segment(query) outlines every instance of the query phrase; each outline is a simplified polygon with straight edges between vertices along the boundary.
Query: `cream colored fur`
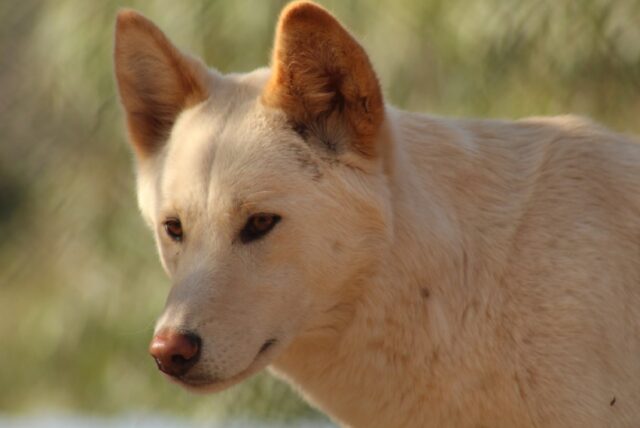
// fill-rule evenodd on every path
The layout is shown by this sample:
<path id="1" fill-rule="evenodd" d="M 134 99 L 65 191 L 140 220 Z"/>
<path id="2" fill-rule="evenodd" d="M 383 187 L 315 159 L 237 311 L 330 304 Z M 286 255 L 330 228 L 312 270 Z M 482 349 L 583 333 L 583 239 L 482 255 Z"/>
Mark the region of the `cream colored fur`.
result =
<path id="1" fill-rule="evenodd" d="M 266 366 L 301 391 L 304 397 L 343 426 L 363 427 L 640 427 L 640 144 L 582 119 L 570 116 L 512 121 L 446 119 L 400 111 L 387 105 L 375 143 L 381 152 L 371 159 L 347 149 L 331 155 L 292 131 L 285 112 L 263 104 L 262 94 L 271 72 L 266 69 L 247 74 L 224 76 L 209 70 L 210 98 L 180 113 L 165 145 L 155 155 L 138 158 L 138 185 L 141 210 L 156 234 L 163 263 L 174 284 L 157 329 L 169 327 L 197 331 L 203 339 L 202 359 L 180 383 L 194 390 L 215 391 L 242 380 Z M 236 238 L 248 215 L 258 212 L 279 213 L 283 220 L 263 240 L 243 245 Z M 171 242 L 162 231 L 163 218 L 179 215 L 186 235 L 182 243 Z M 260 348 L 267 339 L 277 338 L 276 345 L 261 355 Z"/>

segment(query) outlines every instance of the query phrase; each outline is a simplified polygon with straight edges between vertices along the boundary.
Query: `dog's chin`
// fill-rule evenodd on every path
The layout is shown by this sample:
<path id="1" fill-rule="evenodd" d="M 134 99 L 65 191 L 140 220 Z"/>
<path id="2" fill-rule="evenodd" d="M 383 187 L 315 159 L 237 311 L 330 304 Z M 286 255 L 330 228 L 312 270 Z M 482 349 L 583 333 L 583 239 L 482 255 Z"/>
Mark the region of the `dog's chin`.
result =
<path id="1" fill-rule="evenodd" d="M 232 376 L 225 378 L 220 378 L 208 376 L 185 376 L 178 378 L 166 375 L 172 382 L 176 383 L 191 392 L 200 394 L 217 393 L 240 382 L 263 369 L 273 360 L 280 349 L 282 344 L 276 340 L 268 341 L 258 353 L 252 362 L 244 369 Z"/>

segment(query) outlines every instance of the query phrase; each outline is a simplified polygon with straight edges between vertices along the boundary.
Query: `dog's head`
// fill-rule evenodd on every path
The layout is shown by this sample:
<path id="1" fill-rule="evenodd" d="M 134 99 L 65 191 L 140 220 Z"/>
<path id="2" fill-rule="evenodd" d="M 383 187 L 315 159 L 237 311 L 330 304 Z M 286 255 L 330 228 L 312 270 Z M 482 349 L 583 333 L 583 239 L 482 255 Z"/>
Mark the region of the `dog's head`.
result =
<path id="1" fill-rule="evenodd" d="M 262 369 L 298 338 L 332 331 L 348 317 L 348 304 L 357 296 L 359 279 L 373 268 L 384 248 L 389 232 L 388 194 L 384 171 L 385 113 L 379 84 L 365 51 L 329 13 L 312 3 L 293 3 L 283 11 L 277 29 L 271 69 L 224 76 L 179 51 L 154 24 L 135 12 L 125 10 L 118 15 L 115 52 L 115 72 L 138 169 L 138 192 L 141 211 L 154 232 L 164 268 L 173 282 L 165 310 L 158 323 L 151 350 L 162 370 L 192 389 L 218 390 Z"/>

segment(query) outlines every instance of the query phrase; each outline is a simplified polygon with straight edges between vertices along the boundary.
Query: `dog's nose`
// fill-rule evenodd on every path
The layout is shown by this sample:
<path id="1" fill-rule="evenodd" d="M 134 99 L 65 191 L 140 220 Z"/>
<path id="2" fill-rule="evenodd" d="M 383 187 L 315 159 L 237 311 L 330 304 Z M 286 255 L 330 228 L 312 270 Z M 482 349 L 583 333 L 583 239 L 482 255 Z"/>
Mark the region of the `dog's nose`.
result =
<path id="1" fill-rule="evenodd" d="M 195 333 L 172 330 L 166 330 L 162 330 L 155 335 L 151 342 L 149 349 L 150 354 L 154 358 L 159 369 L 166 374 L 176 377 L 182 376 L 188 372 L 196 363 L 199 359 L 201 346 L 201 338 Z"/>

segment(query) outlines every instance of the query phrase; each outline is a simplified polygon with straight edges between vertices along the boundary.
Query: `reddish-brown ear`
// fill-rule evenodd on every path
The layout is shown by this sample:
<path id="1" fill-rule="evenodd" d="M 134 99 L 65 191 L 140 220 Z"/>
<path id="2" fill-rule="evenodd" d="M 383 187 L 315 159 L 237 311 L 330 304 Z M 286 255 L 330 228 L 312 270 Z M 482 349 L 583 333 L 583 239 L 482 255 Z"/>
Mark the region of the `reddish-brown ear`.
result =
<path id="1" fill-rule="evenodd" d="M 181 53 L 152 22 L 136 12 L 129 10 L 118 12 L 115 39 L 115 73 L 121 100 L 126 112 L 128 129 L 131 141 L 139 156 L 145 157 L 155 152 L 166 139 L 179 113 L 184 109 L 205 100 L 208 96 L 206 73 L 206 67 L 198 61 Z"/>
<path id="2" fill-rule="evenodd" d="M 319 6 L 309 2 L 294 2 L 286 7 L 281 14 L 276 33 L 272 65 L 272 76 L 262 96 L 265 104 L 283 109 L 296 125 L 325 132 L 334 126 L 343 126 L 337 133 L 347 136 L 351 147 L 369 158 L 376 155 L 376 138 L 384 117 L 383 99 L 376 75 L 364 50 L 341 24 L 329 13 Z"/>

